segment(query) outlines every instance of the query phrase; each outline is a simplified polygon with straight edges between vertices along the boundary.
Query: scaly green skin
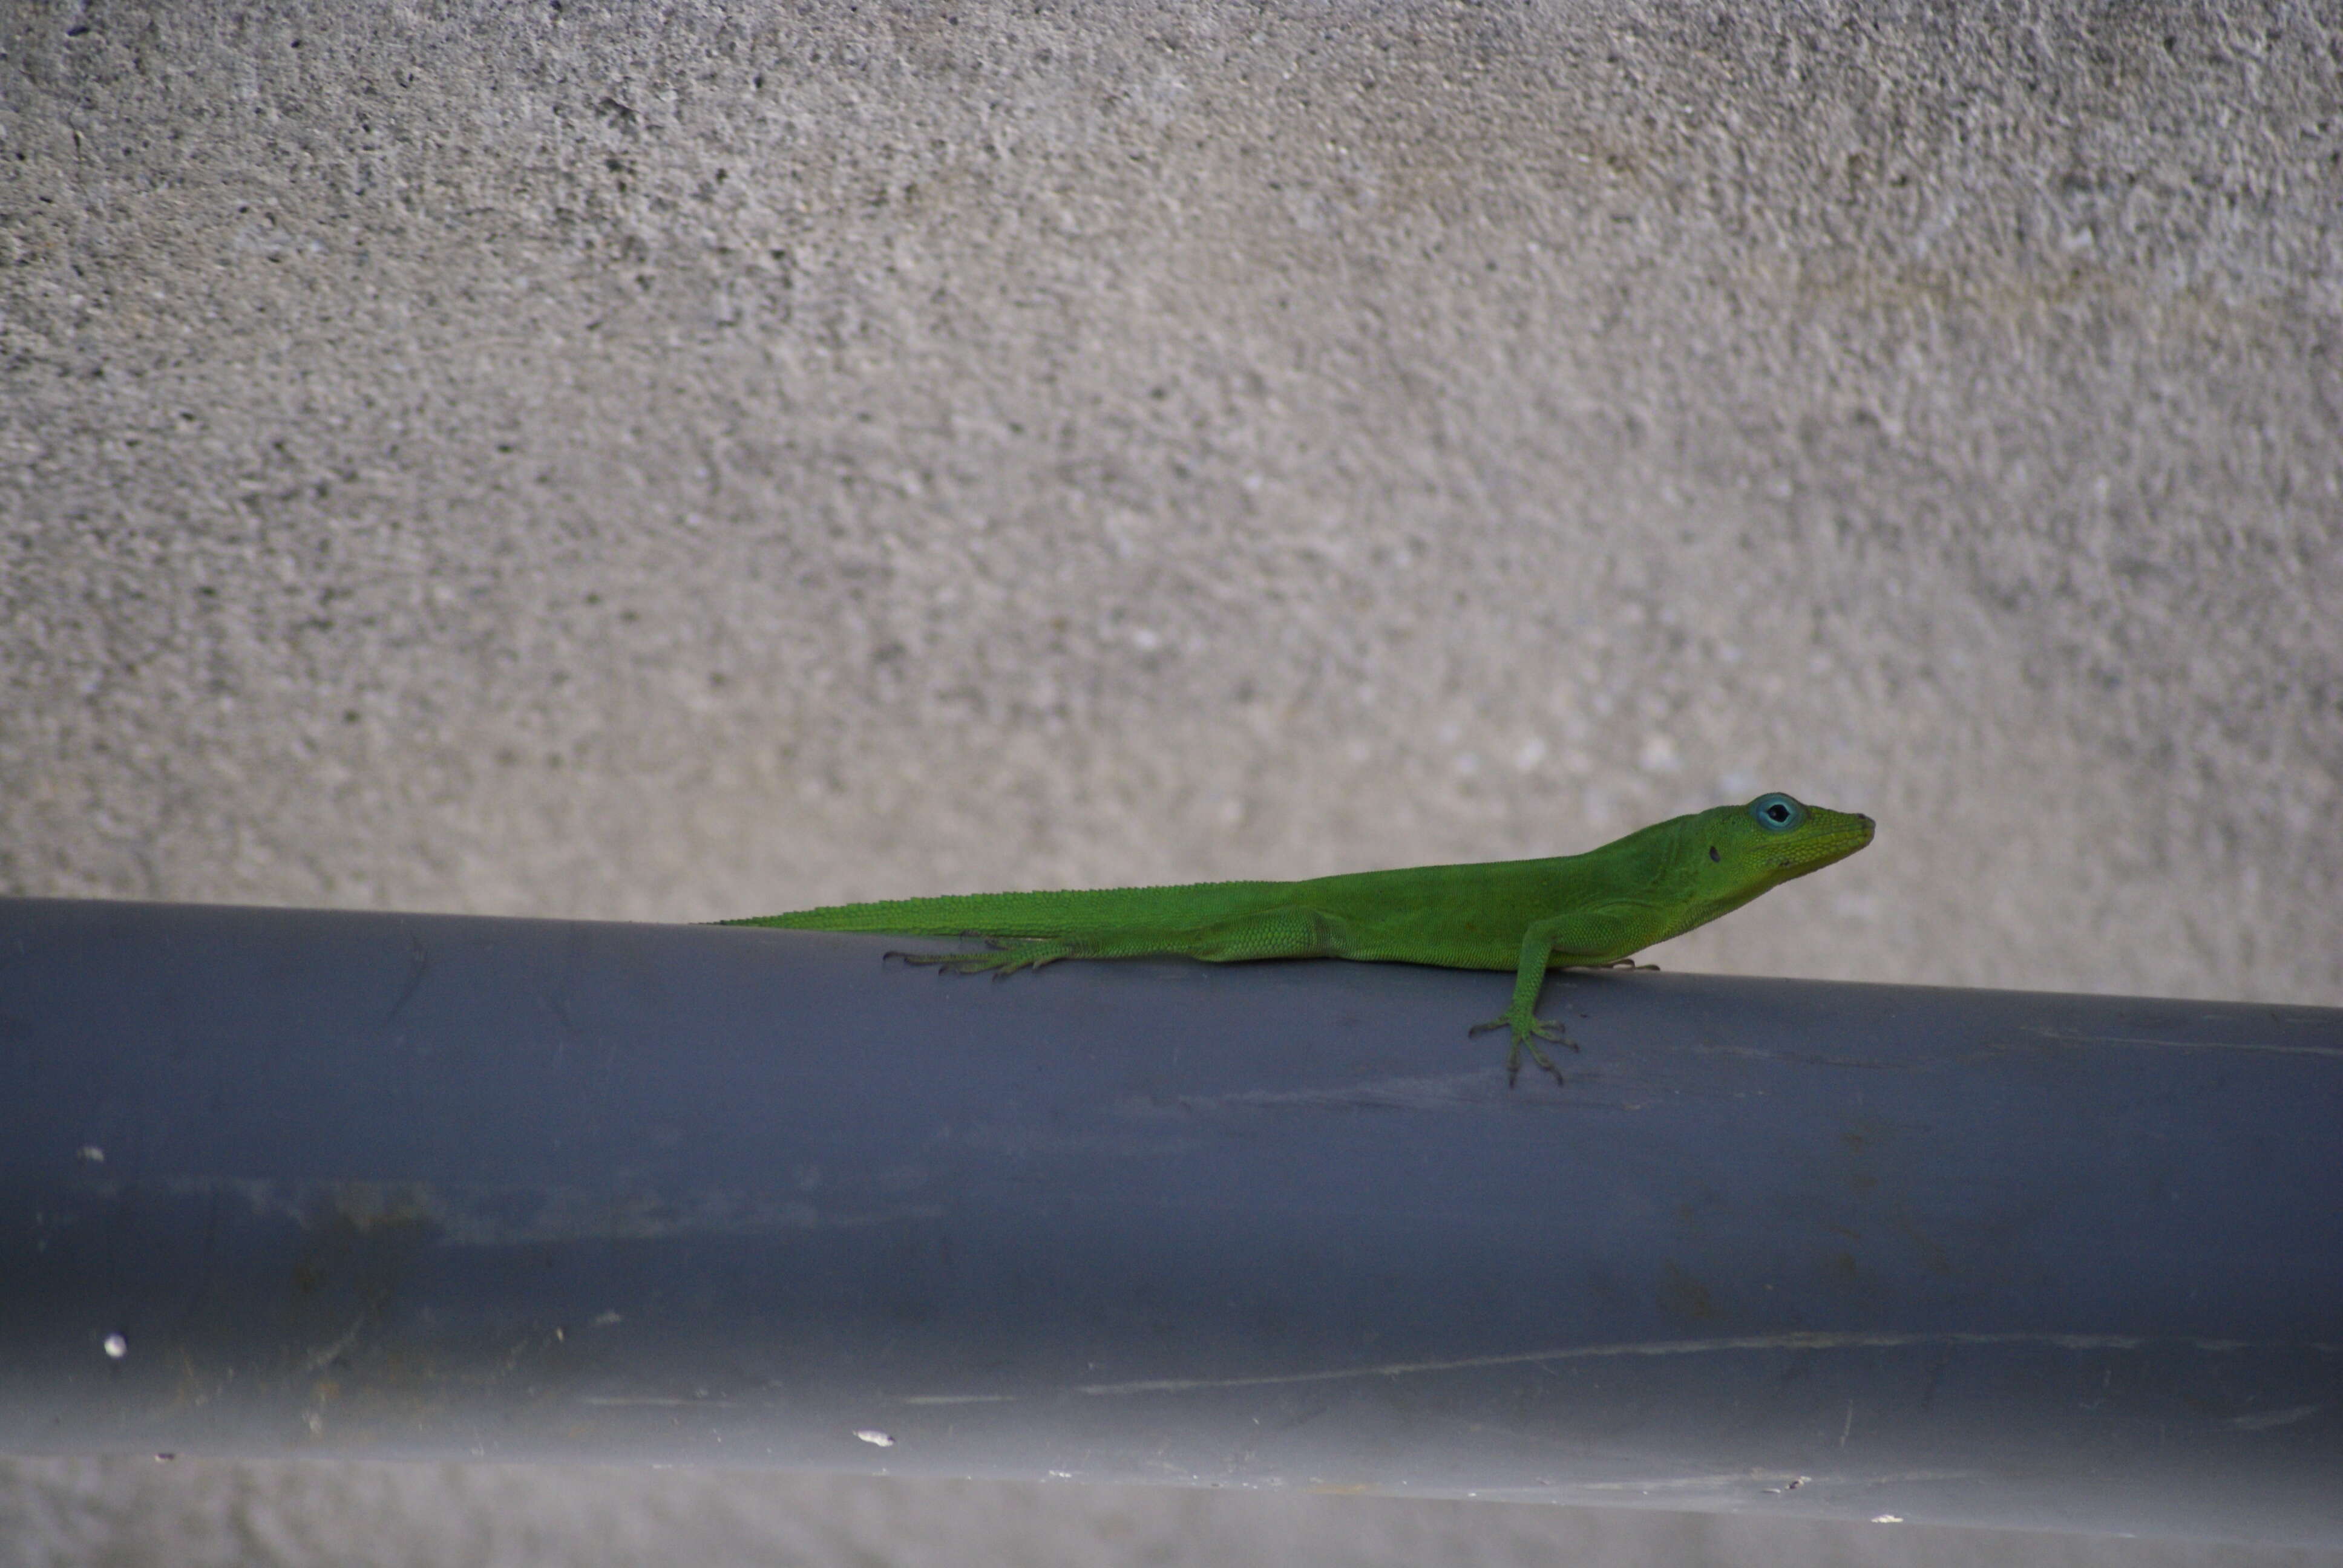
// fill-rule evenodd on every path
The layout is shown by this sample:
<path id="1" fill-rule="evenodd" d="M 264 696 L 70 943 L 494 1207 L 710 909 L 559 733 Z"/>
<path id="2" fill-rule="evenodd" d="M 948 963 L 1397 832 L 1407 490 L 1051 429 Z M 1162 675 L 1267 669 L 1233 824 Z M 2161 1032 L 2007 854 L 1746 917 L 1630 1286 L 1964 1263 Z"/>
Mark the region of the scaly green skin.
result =
<path id="1" fill-rule="evenodd" d="M 1875 829 L 1870 818 L 1810 807 L 1778 793 L 1657 823 L 1584 854 L 1553 859 L 1390 869 L 1292 882 L 1230 882 L 1093 890 L 976 894 L 848 904 L 719 924 L 990 940 L 994 951 L 900 955 L 958 972 L 1011 973 L 1062 960 L 1177 955 L 1214 962 L 1318 957 L 1515 971 L 1512 1003 L 1501 1016 L 1473 1030 L 1510 1029 L 1509 1084 L 1524 1053 L 1560 1081 L 1562 1075 L 1538 1042 L 1569 1043 L 1557 1025 L 1537 1019 L 1534 1010 L 1548 970 L 1606 966 L 1733 910 L 1774 887 L 1841 859 L 1869 844 Z"/>

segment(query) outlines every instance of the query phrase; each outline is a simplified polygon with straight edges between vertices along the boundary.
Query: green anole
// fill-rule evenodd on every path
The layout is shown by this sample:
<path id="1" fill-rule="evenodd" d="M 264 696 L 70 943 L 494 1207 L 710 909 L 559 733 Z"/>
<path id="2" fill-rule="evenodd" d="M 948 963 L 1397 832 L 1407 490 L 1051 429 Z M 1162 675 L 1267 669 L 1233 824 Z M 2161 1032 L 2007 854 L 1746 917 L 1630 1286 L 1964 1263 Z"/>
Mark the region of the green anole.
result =
<path id="1" fill-rule="evenodd" d="M 1470 1030 L 1510 1029 L 1507 1082 L 1516 1080 L 1523 1054 L 1562 1081 L 1542 1041 L 1576 1045 L 1534 1010 L 1548 970 L 1616 966 L 1642 949 L 1715 920 L 1778 885 L 1854 854 L 1874 838 L 1871 818 L 1808 806 L 1779 792 L 1657 823 L 1583 854 L 1552 859 L 1387 869 L 1290 882 L 1242 881 L 1121 889 L 955 895 L 832 906 L 718 924 L 988 940 L 991 951 L 888 954 L 960 973 L 1008 974 L 1069 958 L 1103 959 L 1175 955 L 1213 962 L 1322 957 L 1514 971 L 1512 1002 L 1500 1016 Z"/>

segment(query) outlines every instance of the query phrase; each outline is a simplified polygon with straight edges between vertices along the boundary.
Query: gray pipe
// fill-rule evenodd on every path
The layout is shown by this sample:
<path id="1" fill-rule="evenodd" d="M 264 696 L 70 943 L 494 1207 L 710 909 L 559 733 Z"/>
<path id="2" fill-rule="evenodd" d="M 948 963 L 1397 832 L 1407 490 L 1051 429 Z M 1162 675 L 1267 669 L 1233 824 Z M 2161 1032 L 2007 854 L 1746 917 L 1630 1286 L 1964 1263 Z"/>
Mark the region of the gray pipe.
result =
<path id="1" fill-rule="evenodd" d="M 1546 1001 L 1583 1045 L 1568 1082 L 1502 1080 L 1503 1044 L 1463 1029 L 1499 1010 L 1508 977 L 1375 965 L 1070 964 L 996 984 L 882 965 L 883 939 L 679 927 L 18 900 L 0 902 L 0 1449 L 719 1463 L 880 1473 L 1302 1487 L 2343 1544 L 2343 1011 L 1646 973 L 1572 976 Z"/>

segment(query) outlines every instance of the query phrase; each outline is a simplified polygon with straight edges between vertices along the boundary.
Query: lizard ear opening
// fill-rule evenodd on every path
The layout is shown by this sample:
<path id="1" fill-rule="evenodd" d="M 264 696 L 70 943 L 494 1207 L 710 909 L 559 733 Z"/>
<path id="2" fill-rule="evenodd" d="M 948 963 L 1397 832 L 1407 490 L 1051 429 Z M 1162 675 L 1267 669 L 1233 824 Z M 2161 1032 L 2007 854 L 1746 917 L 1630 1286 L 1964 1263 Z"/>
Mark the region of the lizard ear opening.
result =
<path id="1" fill-rule="evenodd" d="M 1770 832 L 1786 832 L 1798 827 L 1806 818 L 1805 809 L 1797 801 L 1785 794 L 1773 792 L 1760 797 L 1748 807 L 1749 815 L 1762 827 Z"/>

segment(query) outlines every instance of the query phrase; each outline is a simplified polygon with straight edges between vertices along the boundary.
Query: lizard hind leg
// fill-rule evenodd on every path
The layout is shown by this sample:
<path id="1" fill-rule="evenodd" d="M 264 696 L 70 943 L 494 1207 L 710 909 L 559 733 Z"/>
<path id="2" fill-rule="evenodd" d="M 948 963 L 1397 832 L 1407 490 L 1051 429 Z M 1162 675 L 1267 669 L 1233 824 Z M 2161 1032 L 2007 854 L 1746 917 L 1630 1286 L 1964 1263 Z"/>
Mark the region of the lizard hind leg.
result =
<path id="1" fill-rule="evenodd" d="M 1350 931 L 1341 920 L 1302 905 L 1282 905 L 1190 926 L 1121 931 L 1095 938 L 1079 949 L 1079 956 L 1114 957 L 1179 956 L 1213 963 L 1245 962 L 1266 960 L 1349 956 L 1353 944 Z"/>
<path id="2" fill-rule="evenodd" d="M 941 972 L 960 974 L 990 973 L 997 980 L 1023 970 L 1034 969 L 1079 953 L 1078 944 L 1067 939 L 1001 939 L 986 937 L 987 950 L 980 952 L 919 953 L 891 950 L 881 958 L 899 958 L 911 965 L 933 965 Z"/>
<path id="3" fill-rule="evenodd" d="M 1340 956 L 1347 950 L 1347 936 L 1340 923 L 1313 910 L 1296 907 L 1278 907 L 1195 926 L 1111 930 L 1077 936 L 985 938 L 991 951 L 927 954 L 897 951 L 886 955 L 957 973 L 990 972 L 998 978 L 1068 958 L 1109 959 L 1179 956 L 1212 962 L 1246 961 L 1265 959 Z"/>

